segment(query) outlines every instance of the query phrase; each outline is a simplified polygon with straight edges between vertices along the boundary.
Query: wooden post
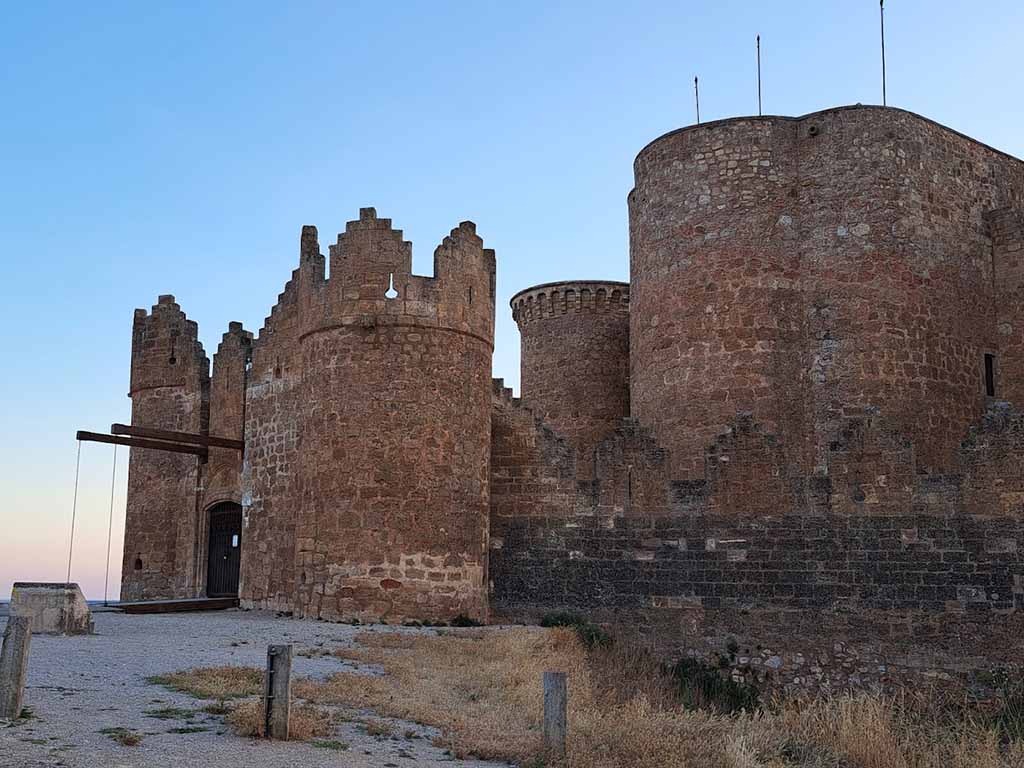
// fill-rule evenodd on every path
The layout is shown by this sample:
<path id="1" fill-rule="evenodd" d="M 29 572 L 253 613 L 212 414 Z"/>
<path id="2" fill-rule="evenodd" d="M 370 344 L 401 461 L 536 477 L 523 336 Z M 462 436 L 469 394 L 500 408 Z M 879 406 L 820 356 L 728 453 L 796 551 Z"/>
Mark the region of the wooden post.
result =
<path id="1" fill-rule="evenodd" d="M 566 735 L 567 729 L 566 722 L 567 700 L 566 673 L 560 672 L 554 672 L 546 671 L 543 676 L 544 692 L 543 696 L 544 706 L 543 736 L 545 753 L 554 757 L 561 758 L 566 755 Z"/>
<path id="2" fill-rule="evenodd" d="M 32 616 L 10 616 L 3 634 L 2 652 L 0 650 L 0 719 L 15 720 L 19 718 L 22 710 L 23 695 L 27 674 L 29 649 L 31 636 Z"/>
<path id="3" fill-rule="evenodd" d="M 289 736 L 290 698 L 290 682 L 293 645 L 270 645 L 268 647 L 264 702 L 265 706 L 265 736 L 270 739 L 287 740 Z"/>

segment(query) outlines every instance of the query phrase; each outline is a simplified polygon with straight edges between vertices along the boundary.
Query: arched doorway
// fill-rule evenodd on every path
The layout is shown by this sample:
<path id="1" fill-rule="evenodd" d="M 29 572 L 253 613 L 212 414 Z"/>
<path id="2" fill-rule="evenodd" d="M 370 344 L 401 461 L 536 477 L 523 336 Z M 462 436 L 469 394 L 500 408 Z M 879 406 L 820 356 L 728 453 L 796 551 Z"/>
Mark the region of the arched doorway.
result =
<path id="1" fill-rule="evenodd" d="M 208 565 L 206 593 L 208 597 L 237 597 L 239 585 L 241 530 L 241 507 L 237 503 L 224 502 L 211 508 L 209 515 Z"/>

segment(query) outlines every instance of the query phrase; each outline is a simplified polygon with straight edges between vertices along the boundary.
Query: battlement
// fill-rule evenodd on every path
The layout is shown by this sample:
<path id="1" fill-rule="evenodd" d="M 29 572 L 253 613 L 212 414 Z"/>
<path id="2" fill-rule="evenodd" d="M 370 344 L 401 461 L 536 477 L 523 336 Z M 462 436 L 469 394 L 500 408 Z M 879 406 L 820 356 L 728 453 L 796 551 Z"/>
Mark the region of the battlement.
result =
<path id="1" fill-rule="evenodd" d="M 448 233 L 434 251 L 434 274 L 430 276 L 412 274 L 412 245 L 388 218 L 378 218 L 374 208 L 362 208 L 358 219 L 347 222 L 336 243 L 329 246 L 329 258 L 321 255 L 316 227 L 304 226 L 300 238 L 300 264 L 271 312 L 259 337 L 272 335 L 281 325 L 296 329 L 298 339 L 322 330 L 348 325 L 370 327 L 389 325 L 418 325 L 449 329 L 473 335 L 493 346 L 496 263 L 493 249 L 485 249 L 473 222 L 463 221 Z"/>
<path id="2" fill-rule="evenodd" d="M 629 308 L 629 283 L 610 281 L 583 281 L 577 280 L 541 284 L 525 289 L 514 295 L 510 301 L 514 318 L 520 327 L 529 322 L 560 316 L 572 312 L 618 312 L 627 315 Z"/>
<path id="3" fill-rule="evenodd" d="M 198 337 L 198 324 L 186 316 L 172 295 L 161 295 L 149 312 L 140 308 L 135 310 L 133 320 L 131 379 L 130 393 L 157 387 L 180 386 L 199 391 L 209 379 L 210 362 Z"/>

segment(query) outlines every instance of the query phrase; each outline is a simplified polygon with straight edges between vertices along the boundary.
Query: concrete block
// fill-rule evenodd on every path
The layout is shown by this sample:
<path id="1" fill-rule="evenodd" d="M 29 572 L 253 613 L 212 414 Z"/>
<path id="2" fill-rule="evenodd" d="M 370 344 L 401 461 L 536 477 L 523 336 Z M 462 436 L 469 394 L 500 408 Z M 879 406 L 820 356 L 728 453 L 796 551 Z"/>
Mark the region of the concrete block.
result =
<path id="1" fill-rule="evenodd" d="M 32 616 L 32 633 L 37 634 L 62 634 L 73 635 L 93 633 L 94 626 L 90 609 L 78 584 L 72 583 L 46 583 L 16 582 L 13 587 L 10 606 L 10 616 Z"/>

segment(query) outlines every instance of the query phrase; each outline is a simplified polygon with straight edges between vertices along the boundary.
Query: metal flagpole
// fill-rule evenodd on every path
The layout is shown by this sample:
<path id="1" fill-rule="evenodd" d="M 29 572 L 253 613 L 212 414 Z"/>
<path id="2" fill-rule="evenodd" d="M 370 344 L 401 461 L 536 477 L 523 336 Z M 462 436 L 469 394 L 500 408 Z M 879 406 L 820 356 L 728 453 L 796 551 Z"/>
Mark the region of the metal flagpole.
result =
<path id="1" fill-rule="evenodd" d="M 77 504 L 77 499 L 79 480 L 81 445 L 81 440 L 79 440 L 77 449 L 76 462 L 75 483 L 74 488 L 72 518 L 70 535 L 67 577 L 66 583 L 70 583 L 75 523 Z"/>
<path id="2" fill-rule="evenodd" d="M 887 106 L 886 87 L 886 71 L 885 48 L 884 12 L 884 0 L 880 0 L 881 43 L 882 63 L 882 78 L 883 100 L 883 106 Z"/>
<path id="3" fill-rule="evenodd" d="M 758 97 L 758 113 L 760 117 L 762 114 L 762 103 L 761 80 L 761 62 L 760 39 L 759 33 L 756 38 L 757 56 L 757 75 Z"/>
<path id="4" fill-rule="evenodd" d="M 700 124 L 699 95 L 699 91 L 698 78 L 699 77 L 695 76 L 694 81 L 695 90 L 696 112 L 696 118 L 697 124 Z"/>
<path id="5" fill-rule="evenodd" d="M 117 460 L 117 446 L 115 443 L 113 454 L 113 460 L 109 516 L 108 527 L 108 534 L 104 590 L 104 605 L 108 605 L 108 589 L 109 573 L 110 553 L 112 533 L 112 527 L 115 487 Z"/>

